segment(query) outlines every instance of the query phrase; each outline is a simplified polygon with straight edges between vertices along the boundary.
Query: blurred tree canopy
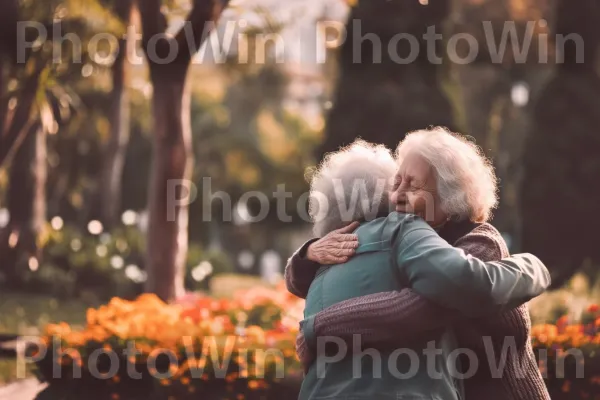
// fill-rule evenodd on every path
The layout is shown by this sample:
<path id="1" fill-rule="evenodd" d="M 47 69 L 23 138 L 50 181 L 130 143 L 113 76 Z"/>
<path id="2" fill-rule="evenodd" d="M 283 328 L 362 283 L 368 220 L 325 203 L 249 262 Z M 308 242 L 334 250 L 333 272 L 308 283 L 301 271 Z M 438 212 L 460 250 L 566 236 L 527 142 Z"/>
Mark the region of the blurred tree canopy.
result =
<path id="1" fill-rule="evenodd" d="M 87 53 L 90 38 L 97 33 L 109 33 L 121 38 L 127 25 L 140 26 L 140 15 L 129 1 L 94 1 L 88 4 L 77 1 L 56 1 L 37 8 L 30 2 L 13 2 L 15 12 L 7 21 L 15 28 L 6 30 L 14 34 L 18 19 L 38 22 L 51 31 L 53 24 L 61 24 L 62 37 L 74 32 L 81 41 L 81 63 L 74 59 L 78 55 L 69 39 L 62 43 L 62 60 L 53 63 L 53 47 L 61 39 L 48 36 L 26 53 L 28 64 L 17 63 L 12 37 L 2 41 L 1 80 L 7 83 L 2 94 L 3 116 L 14 125 L 3 124 L 18 134 L 12 142 L 4 141 L 8 137 L 4 131 L 1 144 L 6 158 L 0 173 L 1 203 L 10 214 L 10 223 L 1 229 L 3 266 L 0 277 L 14 285 L 20 278 L 33 283 L 31 265 L 49 269 L 51 264 L 67 268 L 67 263 L 55 260 L 52 252 L 41 252 L 46 243 L 55 246 L 51 233 L 55 230 L 49 222 L 56 217 L 85 234 L 90 220 L 99 220 L 107 233 L 121 224 L 117 220 L 125 209 L 143 210 L 148 206 L 150 173 L 153 163 L 151 131 L 157 126 L 148 99 L 157 97 L 145 65 L 129 65 L 127 51 L 138 51 L 123 38 L 117 48 L 98 46 L 93 53 Z M 189 88 L 190 111 L 182 109 L 169 112 L 170 121 L 178 117 L 184 127 L 186 118 L 190 118 L 190 150 L 198 161 L 193 164 L 193 180 L 201 189 L 203 177 L 212 177 L 213 191 L 222 190 L 230 194 L 234 203 L 248 189 L 275 190 L 277 183 L 286 182 L 295 194 L 305 190 L 304 167 L 314 162 L 312 151 L 319 139 L 319 132 L 308 125 L 303 118 L 285 110 L 282 101 L 288 80 L 286 71 L 269 60 L 265 66 L 252 62 L 242 67 L 231 60 L 224 66 L 193 66 Z M 201 241 L 210 242 L 201 199 L 192 205 L 199 212 L 192 215 L 191 238 L 194 243 Z M 171 82 L 160 78 L 179 79 L 179 85 L 186 80 L 186 69 L 176 60 L 175 72 L 157 72 L 161 85 Z M 168 19 L 186 16 L 188 12 L 180 2 L 167 2 Z M 271 22 L 265 26 L 254 26 L 249 29 L 249 35 L 278 28 Z M 27 41 L 33 43 L 39 32 L 32 25 L 27 32 Z M 16 107 L 27 106 L 20 120 L 14 117 Z M 170 122 L 166 126 L 170 135 L 176 134 Z M 135 263 L 150 270 L 145 259 Z M 158 98 L 163 102 L 169 100 L 158 91 Z M 171 285 L 175 281 L 170 278 L 161 281 Z M 156 268 L 167 269 L 159 260 Z M 27 132 L 22 128 L 31 124 Z"/>
<path id="2" fill-rule="evenodd" d="M 510 1 L 462 0 L 451 2 L 430 0 L 401 2 L 371 1 L 355 1 L 346 28 L 351 41 L 345 41 L 340 53 L 340 78 L 333 108 L 329 115 L 321 154 L 348 143 L 358 136 L 395 147 L 408 131 L 438 124 L 448 126 L 472 137 L 494 161 L 500 181 L 500 207 L 493 222 L 506 236 L 513 250 L 530 251 L 540 256 L 552 271 L 555 287 L 559 287 L 583 266 L 588 273 L 596 274 L 600 256 L 596 243 L 597 209 L 600 199 L 598 156 L 600 152 L 600 137 L 594 128 L 598 113 L 598 35 L 596 27 L 600 19 L 600 2 L 589 0 L 575 3 L 561 0 L 526 0 Z M 436 54 L 443 55 L 440 65 L 430 63 L 424 50 L 414 62 L 407 65 L 396 63 L 385 50 L 392 36 L 400 32 L 409 32 L 419 39 L 430 25 L 447 35 L 437 43 Z M 454 34 L 466 34 L 475 39 L 478 51 L 472 63 L 453 62 L 469 53 L 467 41 L 458 42 L 453 50 L 447 38 Z M 370 62 L 377 55 L 377 38 L 381 39 L 381 63 Z M 396 46 L 399 55 L 406 57 L 410 50 Z"/>
<path id="3" fill-rule="evenodd" d="M 58 53 L 54 45 L 61 38 L 53 36 L 73 32 L 84 43 L 97 33 L 106 32 L 120 33 L 124 28 L 101 3 L 91 0 L 84 6 L 78 1 L 49 1 L 42 5 L 29 1 L 9 0 L 7 13 L 3 15 L 9 33 L 2 38 L 2 57 L 0 61 L 0 76 L 5 85 L 0 85 L 0 165 L 11 158 L 12 164 L 7 180 L 8 189 L 6 200 L 10 214 L 10 222 L 0 233 L 0 254 L 6 262 L 6 276 L 15 276 L 15 268 L 24 260 L 26 264 L 36 263 L 40 255 L 40 247 L 44 244 L 46 218 L 47 136 L 56 134 L 61 127 L 76 122 L 76 114 L 81 107 L 81 93 L 76 90 L 75 86 L 82 76 L 91 75 L 90 69 L 104 70 L 107 66 L 97 62 L 94 54 L 87 53 L 88 46 L 77 47 L 77 40 L 69 43 Z"/>
<path id="4" fill-rule="evenodd" d="M 580 268 L 585 267 L 586 272 L 596 274 L 600 256 L 599 235 L 596 229 L 600 224 L 598 209 L 600 202 L 600 135 L 597 130 L 600 119 L 600 78 L 598 74 L 600 3 L 592 0 L 579 1 L 575 3 L 559 0 L 556 15 L 555 34 L 568 35 L 576 34 L 583 39 L 585 53 L 575 41 L 566 41 L 564 51 L 564 62 L 556 65 L 554 76 L 547 82 L 534 109 L 532 129 L 528 137 L 524 162 L 525 176 L 522 196 L 523 218 L 523 248 L 542 257 L 553 268 L 553 286 L 560 287 Z"/>

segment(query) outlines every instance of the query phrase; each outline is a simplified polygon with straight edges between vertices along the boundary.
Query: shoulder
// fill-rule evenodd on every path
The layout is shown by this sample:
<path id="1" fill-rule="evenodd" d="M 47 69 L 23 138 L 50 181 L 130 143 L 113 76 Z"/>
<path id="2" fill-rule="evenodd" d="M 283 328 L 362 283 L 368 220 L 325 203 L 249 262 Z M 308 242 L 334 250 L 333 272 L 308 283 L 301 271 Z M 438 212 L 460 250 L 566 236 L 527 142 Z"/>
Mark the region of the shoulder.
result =
<path id="1" fill-rule="evenodd" d="M 482 259 L 484 261 L 488 261 L 499 260 L 510 255 L 506 242 L 500 233 L 495 227 L 488 223 L 484 223 L 474 228 L 474 229 L 458 239 L 453 245 L 462 249 L 467 253 Z"/>
<path id="2" fill-rule="evenodd" d="M 412 214 L 399 213 L 394 211 L 387 216 L 375 219 L 374 220 L 362 223 L 355 233 L 359 236 L 359 242 L 386 241 L 393 241 L 405 235 L 409 232 L 422 229 L 428 231 L 433 231 L 431 227 L 421 218 Z"/>
<path id="3" fill-rule="evenodd" d="M 387 216 L 363 223 L 355 232 L 358 236 L 359 247 L 356 254 L 369 251 L 394 251 L 401 248 L 406 243 L 413 243 L 431 235 L 439 237 L 431 227 L 421 218 L 413 214 L 399 213 L 394 211 Z M 447 243 L 442 240 L 442 243 Z"/>

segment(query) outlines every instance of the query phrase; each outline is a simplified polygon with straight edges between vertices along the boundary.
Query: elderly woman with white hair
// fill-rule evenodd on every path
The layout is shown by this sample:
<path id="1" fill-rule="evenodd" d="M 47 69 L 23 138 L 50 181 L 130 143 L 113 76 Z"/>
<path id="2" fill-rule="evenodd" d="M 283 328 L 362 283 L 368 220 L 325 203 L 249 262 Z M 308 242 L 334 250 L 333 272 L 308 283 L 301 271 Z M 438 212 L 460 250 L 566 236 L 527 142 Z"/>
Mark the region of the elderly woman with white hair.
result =
<path id="1" fill-rule="evenodd" d="M 400 170 L 387 149 L 360 141 L 326 157 L 312 178 L 310 213 L 314 220 L 314 233 L 324 238 L 307 244 L 292 257 L 286 271 L 286 281 L 291 292 L 306 298 L 305 319 L 302 323 L 298 350 L 307 371 L 299 399 L 419 399 L 452 400 L 463 399 L 463 389 L 449 360 L 457 345 L 452 322 L 494 314 L 497 322 L 501 321 L 500 313 L 521 305 L 547 288 L 550 276 L 542 263 L 530 254 L 501 259 L 505 254 L 485 241 L 485 233 L 464 231 L 465 216 L 478 221 L 486 220 L 495 202 L 495 184 L 491 168 L 479 158 L 479 153 L 465 154 L 464 150 L 474 151 L 468 143 L 443 131 L 411 134 L 399 148 Z M 354 333 L 362 335 L 362 345 L 380 345 L 378 356 L 353 353 L 348 354 L 328 341 L 328 337 L 337 336 L 352 344 Z M 475 256 L 467 256 L 463 250 L 453 247 L 437 234 L 457 224 L 454 243 Z M 478 182 L 479 187 L 489 183 L 493 194 L 491 198 L 486 196 L 487 191 L 469 188 L 481 173 L 487 173 L 488 182 Z M 426 321 L 411 325 L 422 312 Z M 396 205 L 396 211 L 389 214 L 390 200 Z M 403 345 L 402 351 L 394 351 L 390 345 Z M 478 245 L 488 250 L 473 250 Z M 476 257 L 494 259 L 485 262 Z M 308 357 L 311 350 L 317 357 Z M 430 359 L 431 351 L 438 355 Z"/>

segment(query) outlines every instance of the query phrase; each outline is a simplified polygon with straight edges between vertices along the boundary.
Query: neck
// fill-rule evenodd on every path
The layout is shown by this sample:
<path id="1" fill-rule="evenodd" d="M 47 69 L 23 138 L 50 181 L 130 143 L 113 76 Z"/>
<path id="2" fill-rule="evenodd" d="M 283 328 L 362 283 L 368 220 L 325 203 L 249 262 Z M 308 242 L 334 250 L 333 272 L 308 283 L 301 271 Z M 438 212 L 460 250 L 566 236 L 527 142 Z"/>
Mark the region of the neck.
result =
<path id="1" fill-rule="evenodd" d="M 431 225 L 432 228 L 437 232 L 441 231 L 445 226 L 446 226 L 447 220 L 444 221 L 436 225 Z"/>
<path id="2" fill-rule="evenodd" d="M 464 220 L 460 221 L 448 220 L 437 233 L 445 240 L 452 245 L 459 239 L 474 229 L 481 224 L 472 222 L 468 220 Z"/>

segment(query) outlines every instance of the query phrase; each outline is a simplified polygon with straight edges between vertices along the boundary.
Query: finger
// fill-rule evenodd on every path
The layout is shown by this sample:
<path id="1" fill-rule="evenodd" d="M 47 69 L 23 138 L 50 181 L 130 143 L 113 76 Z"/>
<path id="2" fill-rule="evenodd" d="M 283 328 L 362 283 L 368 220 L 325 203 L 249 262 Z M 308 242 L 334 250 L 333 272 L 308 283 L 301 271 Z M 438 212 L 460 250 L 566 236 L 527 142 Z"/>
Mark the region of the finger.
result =
<path id="1" fill-rule="evenodd" d="M 357 229 L 360 225 L 360 223 L 356 221 L 348 225 L 337 230 L 335 231 L 338 233 L 350 233 Z"/>
<path id="2" fill-rule="evenodd" d="M 358 241 L 345 241 L 347 242 L 342 242 L 338 243 L 338 248 L 345 249 L 355 249 L 357 248 L 359 244 Z"/>
<path id="3" fill-rule="evenodd" d="M 358 236 L 354 234 L 338 234 L 333 237 L 339 242 L 358 242 Z"/>
<path id="4" fill-rule="evenodd" d="M 340 248 L 341 249 L 337 249 L 331 254 L 333 258 L 334 257 L 346 257 L 347 255 L 346 253 L 345 255 L 346 249 Z"/>
<path id="5" fill-rule="evenodd" d="M 331 255 L 326 258 L 320 261 L 320 264 L 323 265 L 333 265 L 339 263 L 338 261 L 339 257 L 334 255 Z"/>
<path id="6" fill-rule="evenodd" d="M 350 248 L 348 249 L 342 249 L 338 255 L 338 256 L 345 257 L 350 257 L 354 255 L 356 251 L 354 248 Z"/>

